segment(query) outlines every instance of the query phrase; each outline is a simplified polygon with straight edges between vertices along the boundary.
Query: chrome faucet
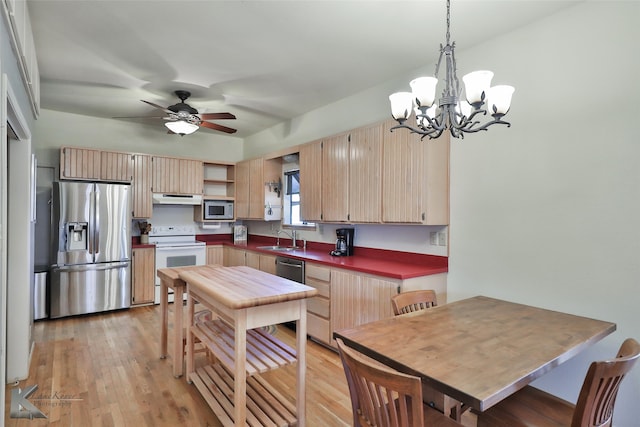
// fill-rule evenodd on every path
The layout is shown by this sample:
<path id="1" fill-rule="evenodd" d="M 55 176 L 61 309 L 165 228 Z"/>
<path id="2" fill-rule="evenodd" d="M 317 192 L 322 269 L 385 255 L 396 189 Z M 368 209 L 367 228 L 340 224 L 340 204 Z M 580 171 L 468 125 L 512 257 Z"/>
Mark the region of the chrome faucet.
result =
<path id="1" fill-rule="evenodd" d="M 285 230 L 281 229 L 280 228 L 277 232 L 277 246 L 281 245 L 280 244 L 280 236 L 279 238 L 280 233 L 283 233 L 291 238 L 292 242 L 291 246 L 295 247 L 296 245 L 297 235 L 296 230 L 291 230 L 291 234 L 287 233 Z"/>

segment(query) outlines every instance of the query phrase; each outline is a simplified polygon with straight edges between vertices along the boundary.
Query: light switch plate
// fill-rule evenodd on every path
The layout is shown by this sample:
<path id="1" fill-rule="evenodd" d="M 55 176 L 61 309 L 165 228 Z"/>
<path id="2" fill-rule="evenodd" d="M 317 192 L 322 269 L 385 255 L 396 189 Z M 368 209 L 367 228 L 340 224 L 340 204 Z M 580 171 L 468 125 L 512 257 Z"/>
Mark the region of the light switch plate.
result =
<path id="1" fill-rule="evenodd" d="M 436 232 L 430 232 L 430 244 L 434 246 L 438 245 L 438 233 Z"/>

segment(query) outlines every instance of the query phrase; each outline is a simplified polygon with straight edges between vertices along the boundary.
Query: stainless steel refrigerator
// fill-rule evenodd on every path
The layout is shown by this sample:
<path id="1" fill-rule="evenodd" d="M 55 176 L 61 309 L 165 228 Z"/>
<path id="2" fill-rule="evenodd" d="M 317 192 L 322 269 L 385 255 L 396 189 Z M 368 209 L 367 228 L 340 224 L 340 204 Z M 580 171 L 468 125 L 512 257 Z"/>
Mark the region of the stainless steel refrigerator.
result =
<path id="1" fill-rule="evenodd" d="M 54 318 L 119 309 L 130 307 L 131 292 L 131 212 L 130 185 L 75 182 L 54 182 L 52 200 L 52 257 L 50 292 L 50 317 Z"/>

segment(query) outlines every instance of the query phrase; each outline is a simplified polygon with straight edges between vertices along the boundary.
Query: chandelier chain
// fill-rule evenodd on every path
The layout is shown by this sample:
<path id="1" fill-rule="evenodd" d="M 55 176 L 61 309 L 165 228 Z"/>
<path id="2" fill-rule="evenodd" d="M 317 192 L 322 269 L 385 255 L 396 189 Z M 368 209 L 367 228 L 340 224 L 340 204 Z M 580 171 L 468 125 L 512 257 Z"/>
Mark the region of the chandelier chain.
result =
<path id="1" fill-rule="evenodd" d="M 450 0 L 447 0 L 447 8 L 446 23 L 447 27 L 446 34 L 446 44 L 449 45 L 450 43 Z"/>

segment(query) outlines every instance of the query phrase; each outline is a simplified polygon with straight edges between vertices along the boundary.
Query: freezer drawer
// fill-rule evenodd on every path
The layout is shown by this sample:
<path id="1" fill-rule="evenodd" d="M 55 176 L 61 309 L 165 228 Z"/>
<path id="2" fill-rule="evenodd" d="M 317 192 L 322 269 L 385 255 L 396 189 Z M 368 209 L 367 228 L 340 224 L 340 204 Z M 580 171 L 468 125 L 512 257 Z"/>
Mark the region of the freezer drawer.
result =
<path id="1" fill-rule="evenodd" d="M 51 271 L 50 292 L 50 308 L 49 312 L 50 318 L 56 318 L 81 314 L 93 313 L 130 307 L 131 295 L 131 274 L 129 262 L 75 266 L 59 268 L 55 268 Z"/>

